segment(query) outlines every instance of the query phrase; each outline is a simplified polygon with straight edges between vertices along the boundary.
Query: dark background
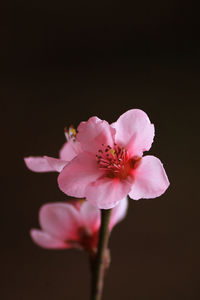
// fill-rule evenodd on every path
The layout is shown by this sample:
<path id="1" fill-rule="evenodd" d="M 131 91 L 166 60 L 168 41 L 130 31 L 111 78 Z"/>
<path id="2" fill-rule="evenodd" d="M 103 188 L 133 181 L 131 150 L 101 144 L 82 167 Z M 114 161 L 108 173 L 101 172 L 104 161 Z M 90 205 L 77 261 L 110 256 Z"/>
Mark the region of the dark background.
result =
<path id="1" fill-rule="evenodd" d="M 23 162 L 23 156 L 45 154 L 56 157 L 59 149 L 64 142 L 63 127 L 71 124 L 78 125 L 80 121 L 85 120 L 94 115 L 112 122 L 128 109 L 141 108 L 148 114 L 156 129 L 156 138 L 150 153 L 160 158 L 163 162 L 171 183 L 170 187 L 162 197 L 153 200 L 129 201 L 129 209 L 127 218 L 113 230 L 110 242 L 112 253 L 112 263 L 106 277 L 104 299 L 165 300 L 191 300 L 200 299 L 200 271 L 199 182 L 199 125 L 200 69 L 199 12 L 192 2 L 162 1 L 121 2 L 101 1 L 58 1 L 52 2 L 44 0 L 26 1 L 2 2 L 0 9 L 0 65 L 1 133 L 1 219 L 2 225 L 1 244 L 1 299 L 31 300 L 36 299 L 60 300 L 68 299 L 72 300 L 89 298 L 89 270 L 86 254 L 74 250 L 60 251 L 43 250 L 34 245 L 29 236 L 30 227 L 38 227 L 37 213 L 43 203 L 66 200 L 65 196 L 57 187 L 56 174 L 36 174 L 27 170 Z"/>

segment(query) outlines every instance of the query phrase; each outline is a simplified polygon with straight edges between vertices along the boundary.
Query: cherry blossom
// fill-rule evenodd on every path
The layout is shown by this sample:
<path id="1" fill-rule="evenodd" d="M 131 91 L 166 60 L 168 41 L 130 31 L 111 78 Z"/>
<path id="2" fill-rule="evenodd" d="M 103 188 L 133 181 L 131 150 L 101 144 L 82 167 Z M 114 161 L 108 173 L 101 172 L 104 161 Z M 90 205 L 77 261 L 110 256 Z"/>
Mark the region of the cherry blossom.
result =
<path id="1" fill-rule="evenodd" d="M 101 218 L 99 209 L 91 204 L 87 201 L 81 200 L 83 201 L 78 201 L 78 205 L 71 205 L 73 204 L 64 202 L 60 203 L 50 203 L 42 206 L 39 212 L 39 222 L 42 230 L 36 229 L 32 229 L 30 233 L 33 240 L 36 244 L 44 248 L 51 249 L 61 249 L 74 248 L 83 249 L 90 252 L 92 251 L 96 251 L 98 242 L 98 234 L 100 226 Z M 126 216 L 128 202 L 126 197 L 112 210 L 109 226 L 109 230 L 111 231 L 113 227 Z"/>
<path id="2" fill-rule="evenodd" d="M 60 172 L 67 163 L 71 160 L 81 151 L 80 146 L 80 145 L 76 140 L 76 130 L 72 127 L 74 126 L 70 126 L 68 130 L 65 130 L 65 135 L 67 140 L 59 152 L 59 158 L 54 158 L 47 156 L 34 156 L 26 157 L 24 160 L 26 165 L 31 171 L 38 172 L 53 172 L 55 171 Z"/>
<path id="3" fill-rule="evenodd" d="M 154 156 L 148 155 L 143 157 L 143 152 L 150 150 L 154 136 L 154 126 L 150 121 L 146 113 L 138 109 L 132 109 L 121 115 L 117 121 L 111 125 L 106 121 L 102 120 L 97 117 L 92 117 L 86 122 L 81 122 L 78 128 L 78 133 L 75 140 L 80 144 L 81 150 L 62 170 L 58 178 L 58 183 L 61 190 L 66 194 L 73 197 L 81 198 L 85 198 L 94 205 L 101 209 L 109 209 L 115 207 L 126 195 L 135 200 L 143 198 L 154 198 L 162 195 L 169 186 L 169 182 L 163 166 L 160 160 Z"/>

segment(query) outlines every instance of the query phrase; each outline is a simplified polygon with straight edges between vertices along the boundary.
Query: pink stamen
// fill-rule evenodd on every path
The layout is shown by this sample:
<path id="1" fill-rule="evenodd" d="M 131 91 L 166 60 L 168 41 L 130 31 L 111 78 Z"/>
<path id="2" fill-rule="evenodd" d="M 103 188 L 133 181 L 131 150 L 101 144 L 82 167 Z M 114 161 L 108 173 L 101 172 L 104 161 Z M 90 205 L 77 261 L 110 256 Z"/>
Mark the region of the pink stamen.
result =
<path id="1" fill-rule="evenodd" d="M 102 155 L 96 155 L 98 164 L 99 164 L 100 169 L 101 169 L 106 172 L 106 176 L 112 178 L 117 178 L 124 179 L 132 175 L 133 171 L 134 167 L 135 169 L 136 164 L 135 164 L 138 159 L 131 158 L 127 150 L 123 147 L 119 147 L 118 145 L 114 144 L 114 148 L 111 148 L 108 144 L 107 146 L 103 145 L 102 144 L 102 148 L 97 151 Z"/>

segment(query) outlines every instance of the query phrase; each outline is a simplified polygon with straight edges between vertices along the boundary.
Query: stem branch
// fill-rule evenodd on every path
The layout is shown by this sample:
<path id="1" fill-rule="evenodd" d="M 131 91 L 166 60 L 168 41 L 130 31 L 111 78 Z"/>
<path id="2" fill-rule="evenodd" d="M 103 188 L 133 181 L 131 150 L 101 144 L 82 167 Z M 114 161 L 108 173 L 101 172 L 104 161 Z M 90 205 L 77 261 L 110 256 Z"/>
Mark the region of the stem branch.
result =
<path id="1" fill-rule="evenodd" d="M 108 264 L 109 256 L 108 258 L 109 252 L 107 248 L 108 247 L 109 233 L 109 222 L 111 213 L 111 209 L 107 210 L 102 209 L 101 212 L 101 225 L 99 234 L 99 238 L 97 254 L 92 268 L 92 281 L 91 292 L 91 296 L 90 300 L 101 300 L 103 287 L 103 283 L 105 270 Z"/>

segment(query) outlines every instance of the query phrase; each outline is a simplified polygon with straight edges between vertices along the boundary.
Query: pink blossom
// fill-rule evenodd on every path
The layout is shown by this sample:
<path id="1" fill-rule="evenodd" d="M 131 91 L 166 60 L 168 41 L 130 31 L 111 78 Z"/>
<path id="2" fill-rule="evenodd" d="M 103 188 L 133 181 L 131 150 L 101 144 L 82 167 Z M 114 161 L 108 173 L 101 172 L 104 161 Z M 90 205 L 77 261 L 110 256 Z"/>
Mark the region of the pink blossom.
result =
<path id="1" fill-rule="evenodd" d="M 95 251 L 97 248 L 98 238 L 98 234 L 100 226 L 100 210 L 96 207 L 92 205 L 87 201 L 84 201 L 79 207 L 68 203 L 56 203 L 46 204 L 42 206 L 39 212 L 39 222 L 42 230 L 32 229 L 30 233 L 32 238 L 36 244 L 44 248 L 55 249 L 79 248 L 88 251 Z M 114 226 L 125 217 L 127 209 L 127 198 L 124 198 L 112 211 L 109 226 L 110 232 Z"/>
<path id="2" fill-rule="evenodd" d="M 141 198 L 154 198 L 159 196 L 165 192 L 169 185 L 168 179 L 162 164 L 160 160 L 154 156 L 143 156 L 143 152 L 150 150 L 154 136 L 154 126 L 150 121 L 146 113 L 138 109 L 132 109 L 121 115 L 117 121 L 110 125 L 106 121 L 101 120 L 97 117 L 92 117 L 86 122 L 81 122 L 78 128 L 77 141 L 80 143 L 82 151 L 77 154 L 63 169 L 59 175 L 58 182 L 60 189 L 69 196 L 84 198 L 101 209 L 107 209 L 115 207 L 119 202 L 122 199 L 128 194 L 132 199 L 137 200 Z"/>
<path id="3" fill-rule="evenodd" d="M 32 171 L 37 172 L 50 172 L 55 171 L 60 172 L 67 163 L 71 160 L 81 151 L 80 146 L 80 145 L 76 140 L 76 131 L 71 125 L 68 130 L 65 131 L 65 135 L 67 140 L 59 152 L 59 158 L 54 158 L 46 156 L 32 156 L 24 158 L 26 166 Z"/>

